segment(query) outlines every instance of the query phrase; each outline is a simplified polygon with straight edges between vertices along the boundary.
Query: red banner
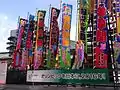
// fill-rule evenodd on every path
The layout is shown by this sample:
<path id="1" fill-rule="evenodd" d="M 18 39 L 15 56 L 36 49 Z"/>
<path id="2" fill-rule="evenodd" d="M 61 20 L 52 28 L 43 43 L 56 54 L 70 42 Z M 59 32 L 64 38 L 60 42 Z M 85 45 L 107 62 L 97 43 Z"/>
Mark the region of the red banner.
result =
<path id="1" fill-rule="evenodd" d="M 46 11 L 40 11 L 40 9 L 37 13 L 37 27 L 36 25 L 37 30 L 35 31 L 37 31 L 36 36 L 36 43 L 34 53 L 34 69 L 40 69 L 38 68 L 43 67 L 43 48 L 44 50 L 43 44 L 44 38 L 43 40 L 44 36 L 43 33 L 44 35 L 43 31 L 44 33 L 44 22 Z"/>
<path id="2" fill-rule="evenodd" d="M 28 21 L 24 19 L 20 19 L 19 26 L 18 30 L 19 30 L 17 41 L 16 51 L 17 49 L 18 51 L 21 47 L 21 44 L 22 38 L 24 31 L 24 27 L 27 22 Z"/>
<path id="3" fill-rule="evenodd" d="M 106 22 L 107 24 L 107 19 L 105 17 L 107 13 L 107 9 L 106 5 L 101 5 L 104 4 L 105 4 L 106 0 L 104 0 L 104 2 L 99 1 L 97 11 L 97 23 L 96 38 L 96 42 L 97 44 L 95 50 L 95 64 L 94 62 L 95 68 L 107 68 L 108 55 L 107 52 L 107 44 L 108 40 L 107 37 L 107 26 Z"/>
<path id="4" fill-rule="evenodd" d="M 28 20 L 24 19 L 21 18 L 19 22 L 19 26 L 18 30 L 19 34 L 18 32 L 17 43 L 16 50 L 14 51 L 13 58 L 13 66 L 16 67 L 20 67 L 21 65 L 21 57 L 22 59 L 21 53 L 22 53 L 20 49 L 21 49 L 22 39 L 24 33 L 25 27 L 25 23 L 26 25 L 27 21 Z"/>
<path id="5" fill-rule="evenodd" d="M 53 67 L 54 69 L 55 65 L 56 60 L 55 62 L 58 48 L 59 32 L 58 21 L 58 18 L 60 11 L 59 9 L 52 7 L 51 12 L 50 26 L 50 35 L 49 48 L 51 51 L 50 63 L 52 64 L 50 64 L 52 69 Z"/>
<path id="6" fill-rule="evenodd" d="M 58 44 L 59 32 L 58 21 L 57 21 L 60 11 L 59 9 L 53 8 L 51 10 L 51 14 L 50 27 L 50 44 L 49 48 L 52 49 L 53 49 L 54 45 L 56 48 Z"/>

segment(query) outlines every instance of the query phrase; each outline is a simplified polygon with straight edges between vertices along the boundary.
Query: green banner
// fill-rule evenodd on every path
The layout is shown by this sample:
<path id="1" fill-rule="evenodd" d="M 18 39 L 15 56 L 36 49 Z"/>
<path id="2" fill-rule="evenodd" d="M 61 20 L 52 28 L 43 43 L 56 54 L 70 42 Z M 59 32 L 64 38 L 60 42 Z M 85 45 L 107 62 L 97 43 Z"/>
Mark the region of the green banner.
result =
<path id="1" fill-rule="evenodd" d="M 85 69 L 83 70 L 33 70 L 33 71 L 31 70 L 27 71 L 27 82 L 45 82 L 49 83 L 47 82 L 51 83 L 49 82 L 53 83 L 68 84 L 105 84 L 109 83 L 108 70 L 106 69 Z"/>

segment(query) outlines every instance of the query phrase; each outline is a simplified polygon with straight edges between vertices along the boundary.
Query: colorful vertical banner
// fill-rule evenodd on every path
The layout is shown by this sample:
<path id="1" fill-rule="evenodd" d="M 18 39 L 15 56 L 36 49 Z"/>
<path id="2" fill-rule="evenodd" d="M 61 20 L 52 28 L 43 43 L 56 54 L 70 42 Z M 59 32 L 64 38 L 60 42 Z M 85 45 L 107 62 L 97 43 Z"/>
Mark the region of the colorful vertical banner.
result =
<path id="1" fill-rule="evenodd" d="M 30 36 L 29 29 L 29 22 L 28 19 L 24 27 L 24 33 L 22 39 L 23 37 L 22 43 L 21 56 L 21 63 L 20 67 L 21 65 L 20 70 L 26 70 L 27 69 L 28 55 L 28 50 L 26 46 L 27 45 L 31 43 L 26 43 L 28 40 L 28 36 Z"/>
<path id="2" fill-rule="evenodd" d="M 107 23 L 106 25 L 107 21 L 106 17 L 107 11 L 107 6 L 106 8 L 107 1 L 105 0 L 99 0 L 98 4 L 97 13 L 97 26 L 96 35 L 96 39 L 97 45 L 95 49 L 95 64 L 94 62 L 95 68 L 107 68 L 108 63 L 107 65 L 108 57 L 108 51 L 107 46 L 108 48 L 107 44 L 108 46 L 108 40 L 107 36 L 108 30 L 107 32 L 108 28 L 107 30 Z"/>
<path id="3" fill-rule="evenodd" d="M 25 25 L 27 22 L 27 20 L 26 19 L 22 19 L 21 17 L 19 24 L 18 33 L 19 31 L 18 35 L 17 42 L 16 50 L 18 50 L 22 47 L 21 46 L 22 37 L 24 33 L 24 29 Z"/>
<path id="4" fill-rule="evenodd" d="M 60 11 L 59 9 L 52 7 L 51 10 L 51 14 L 50 27 L 50 37 L 49 48 L 51 52 L 51 56 L 49 61 L 47 62 L 50 62 L 50 66 L 48 67 L 53 68 L 54 68 L 56 63 L 56 58 L 58 47 L 59 33 L 58 20 L 59 15 Z"/>
<path id="5" fill-rule="evenodd" d="M 43 40 L 44 36 L 43 38 L 44 26 L 44 22 L 46 11 L 44 11 L 38 10 L 37 15 L 37 20 L 36 29 L 37 27 L 36 34 L 36 42 L 34 54 L 34 69 L 38 69 L 44 66 L 43 63 Z"/>
<path id="6" fill-rule="evenodd" d="M 26 46 L 27 49 L 32 49 L 32 40 L 34 27 L 34 20 L 29 20 L 29 25 L 27 33 Z M 30 17 L 29 16 L 29 18 L 30 18 Z"/>
<path id="7" fill-rule="evenodd" d="M 80 34 L 79 38 L 80 36 L 79 40 L 83 40 L 84 44 L 84 51 L 85 55 L 84 53 L 85 57 L 86 65 L 88 64 L 92 64 L 87 60 L 88 54 L 88 42 L 92 42 L 87 40 L 89 40 L 89 34 L 87 34 L 89 29 L 88 28 L 90 17 L 89 13 L 90 14 L 92 14 L 94 11 L 94 6 L 95 0 L 94 1 L 92 0 L 80 0 L 80 2 L 82 5 L 80 7 L 80 27 L 81 31 Z"/>
<path id="8" fill-rule="evenodd" d="M 26 45 L 26 49 L 28 52 L 27 51 L 28 57 L 27 65 L 30 65 L 34 62 L 32 60 L 33 56 L 32 52 L 34 51 L 32 50 L 33 44 L 33 34 L 35 21 L 34 20 L 35 16 L 30 14 L 29 16 L 29 20 L 28 25 L 29 25 L 27 33 Z"/>
<path id="9" fill-rule="evenodd" d="M 62 68 L 69 69 L 71 65 L 70 50 L 70 32 L 71 26 L 72 12 L 72 5 L 67 4 L 63 4 L 62 7 L 62 49 L 61 47 L 62 51 L 61 54 L 62 52 L 61 56 L 62 54 L 62 58 L 61 59 L 63 60 L 60 60 L 60 67 Z"/>
<path id="10" fill-rule="evenodd" d="M 75 51 L 76 51 L 75 56 L 75 61 L 73 65 L 72 69 L 79 69 L 83 66 L 84 54 L 84 44 L 80 39 L 78 42 L 77 40 Z"/>
<path id="11" fill-rule="evenodd" d="M 22 53 L 20 49 L 21 49 L 22 39 L 24 33 L 26 22 L 27 24 L 27 20 L 22 18 L 19 20 L 18 36 L 17 39 L 17 44 L 15 52 L 14 50 L 13 59 L 13 66 L 16 67 L 20 67 L 21 65 L 21 57 L 22 59 L 21 53 Z"/>
<path id="12" fill-rule="evenodd" d="M 84 30 L 82 31 L 86 33 L 82 33 L 85 35 L 80 35 L 83 37 L 80 39 L 84 40 L 85 40 L 85 46 L 84 50 L 85 48 L 85 52 L 87 55 L 88 42 L 87 37 L 88 39 L 87 34 L 88 26 L 89 14 L 88 14 L 90 10 L 89 5 L 90 7 L 90 1 L 88 0 L 81 0 L 81 2 L 83 5 L 81 8 L 81 22 L 82 20 L 81 25 L 81 29 Z M 83 38 L 84 39 L 82 39 L 82 38 Z"/>

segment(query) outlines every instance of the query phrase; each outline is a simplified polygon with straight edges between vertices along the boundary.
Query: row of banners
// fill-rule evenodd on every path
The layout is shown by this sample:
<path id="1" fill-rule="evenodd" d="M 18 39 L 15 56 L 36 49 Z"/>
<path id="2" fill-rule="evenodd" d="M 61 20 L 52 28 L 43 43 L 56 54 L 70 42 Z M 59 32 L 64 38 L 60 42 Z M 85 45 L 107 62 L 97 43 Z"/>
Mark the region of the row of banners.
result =
<path id="1" fill-rule="evenodd" d="M 23 70 L 25 70 L 27 66 L 28 65 L 32 66 L 36 70 L 45 67 L 52 69 L 56 68 L 63 69 L 80 69 L 83 65 L 84 60 L 88 58 L 85 58 L 85 55 L 87 55 L 87 47 L 88 49 L 87 41 L 87 33 L 89 21 L 88 22 L 90 12 L 88 6 L 89 8 L 91 4 L 91 10 L 95 13 L 92 9 L 93 9 L 92 2 L 90 5 L 90 2 L 82 0 L 81 13 L 81 31 L 84 30 L 83 32 L 85 32 L 85 36 L 81 34 L 82 37 L 85 37 L 81 40 L 80 39 L 76 42 L 75 59 L 73 63 L 73 67 L 72 65 L 71 67 L 72 63 L 70 51 L 70 32 L 71 28 L 72 12 L 72 5 L 67 4 L 63 4 L 62 7 L 62 30 L 59 30 L 58 19 L 60 15 L 60 10 L 56 8 L 52 7 L 51 10 L 50 27 L 49 44 L 45 39 L 47 34 L 45 34 L 45 21 L 46 11 L 38 10 L 36 16 L 30 14 L 28 20 L 20 18 L 19 22 L 18 32 L 18 37 L 16 49 L 13 56 L 14 64 L 13 62 L 14 67 L 18 67 Z M 94 49 L 95 58 L 94 65 L 97 68 L 107 68 L 108 62 L 108 53 L 109 55 L 108 48 L 108 37 L 107 18 L 107 8 L 108 10 L 107 4 L 107 0 L 96 0 L 97 8 L 96 6 L 97 11 L 96 13 L 97 15 L 96 20 L 97 20 L 95 24 L 96 24 L 97 28 L 96 29 L 96 45 Z M 114 43 L 114 48 L 113 46 L 115 53 L 114 57 L 119 63 L 120 59 L 119 44 L 120 40 L 119 29 L 119 17 L 117 17 L 117 33 L 116 40 Z M 62 34 L 58 33 L 61 31 Z M 118 6 L 120 5 L 116 5 L 116 7 Z M 119 12 L 118 10 L 117 15 Z"/>
<path id="2" fill-rule="evenodd" d="M 19 68 L 21 70 L 26 70 L 28 65 L 29 67 L 30 65 L 32 70 L 27 70 L 27 82 L 48 82 L 64 84 L 82 84 L 80 83 L 89 84 L 100 84 L 107 83 L 109 82 L 108 63 L 109 54 L 108 47 L 110 47 L 108 43 L 109 42 L 108 35 L 108 23 L 107 18 L 108 20 L 107 10 L 109 9 L 110 5 L 108 1 L 109 0 L 80 0 L 81 8 L 80 12 L 81 14 L 79 19 L 80 29 L 79 36 L 78 34 L 79 39 L 76 43 L 75 48 L 75 54 L 73 59 L 71 59 L 70 46 L 70 33 L 71 29 L 72 11 L 73 8 L 72 5 L 66 4 L 62 4 L 62 28 L 60 31 L 59 28 L 58 19 L 60 15 L 60 9 L 59 9 L 52 7 L 51 9 L 49 35 L 49 39 L 47 42 L 47 34 L 48 34 L 45 29 L 45 21 L 46 11 L 38 10 L 36 14 L 36 16 L 30 14 L 28 19 L 24 19 L 20 18 L 19 22 L 18 33 L 18 38 L 17 42 L 16 49 L 14 52 L 13 58 L 14 62 L 13 65 L 15 68 Z M 93 62 L 95 69 L 81 69 L 83 67 L 84 62 L 87 61 L 88 53 L 89 52 L 87 42 L 88 44 L 87 37 L 88 33 L 87 33 L 89 25 L 90 17 L 92 13 L 97 15 L 95 17 L 96 21 L 93 20 L 94 23 L 96 27 L 95 33 L 96 37 L 93 41 L 91 40 L 92 43 L 96 42 L 95 48 L 91 46 L 91 49 L 95 50 L 94 51 L 93 56 L 95 60 Z M 115 60 L 117 60 L 119 64 L 120 62 L 120 28 L 119 9 L 120 4 L 119 0 L 117 0 L 116 5 L 116 12 L 118 16 L 116 17 L 117 23 L 116 21 L 117 33 L 115 37 L 116 37 L 113 43 L 114 55 Z M 46 70 L 38 70 L 41 69 L 45 69 L 43 68 L 48 69 Z M 49 69 L 56 69 L 54 70 L 48 70 Z M 80 69 L 82 70 L 76 70 L 76 69 Z M 93 37 L 95 36 L 90 36 Z M 58 69 L 60 70 L 55 70 Z"/>
<path id="3" fill-rule="evenodd" d="M 13 59 L 14 61 L 13 66 L 16 67 L 21 68 L 19 69 L 25 70 L 28 64 L 29 65 L 33 65 L 34 70 L 35 69 L 39 69 L 43 67 L 44 67 L 44 52 L 47 45 L 45 47 L 44 44 L 46 44 L 46 41 L 43 39 L 47 36 L 44 36 L 45 30 L 45 25 L 44 23 L 45 19 L 46 11 L 44 11 L 38 10 L 36 16 L 32 15 L 29 15 L 28 21 L 27 19 L 20 18 L 19 22 L 18 33 L 18 37 L 16 49 L 14 52 Z M 63 41 L 59 42 L 59 32 L 58 19 L 60 12 L 60 10 L 56 8 L 52 7 L 51 10 L 50 28 L 50 31 L 49 48 L 45 53 L 49 54 L 49 56 L 47 56 L 47 62 L 46 60 L 48 66 L 46 67 L 51 68 L 55 68 L 56 66 L 56 57 L 58 54 L 59 48 L 61 49 L 61 53 L 62 52 L 65 52 L 61 54 L 61 61 L 60 65 L 58 62 L 59 67 L 65 67 L 67 63 L 67 65 L 69 68 L 71 64 L 70 63 L 70 33 L 71 23 L 72 9 L 72 5 L 67 4 L 63 4 L 62 15 L 62 36 L 60 37 L 62 40 Z M 60 47 L 57 45 L 60 43 L 62 44 Z M 22 51 L 21 49 L 22 47 Z"/>

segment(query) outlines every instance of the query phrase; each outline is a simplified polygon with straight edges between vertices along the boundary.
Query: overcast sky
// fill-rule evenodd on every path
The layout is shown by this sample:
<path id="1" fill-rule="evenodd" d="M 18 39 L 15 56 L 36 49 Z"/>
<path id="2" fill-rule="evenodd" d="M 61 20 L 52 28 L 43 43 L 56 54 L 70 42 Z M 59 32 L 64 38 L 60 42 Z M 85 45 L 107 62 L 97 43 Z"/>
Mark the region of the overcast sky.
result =
<path id="1" fill-rule="evenodd" d="M 17 24 L 18 16 L 20 16 L 24 18 L 27 18 L 27 14 L 29 11 L 29 13 L 34 15 L 36 11 L 36 7 L 37 8 L 40 10 L 45 10 L 47 11 L 46 20 L 45 19 L 46 25 L 48 25 L 47 20 L 48 22 L 49 9 L 50 3 L 53 7 L 60 8 L 60 0 L 0 0 L 0 52 L 4 52 L 8 50 L 6 50 L 7 44 L 6 46 L 7 39 L 10 35 L 10 30 L 15 29 L 17 29 Z M 71 36 L 71 40 L 75 40 L 75 36 L 76 24 L 76 0 L 61 0 L 65 3 L 67 3 L 73 5 L 73 10 L 72 21 Z"/>

